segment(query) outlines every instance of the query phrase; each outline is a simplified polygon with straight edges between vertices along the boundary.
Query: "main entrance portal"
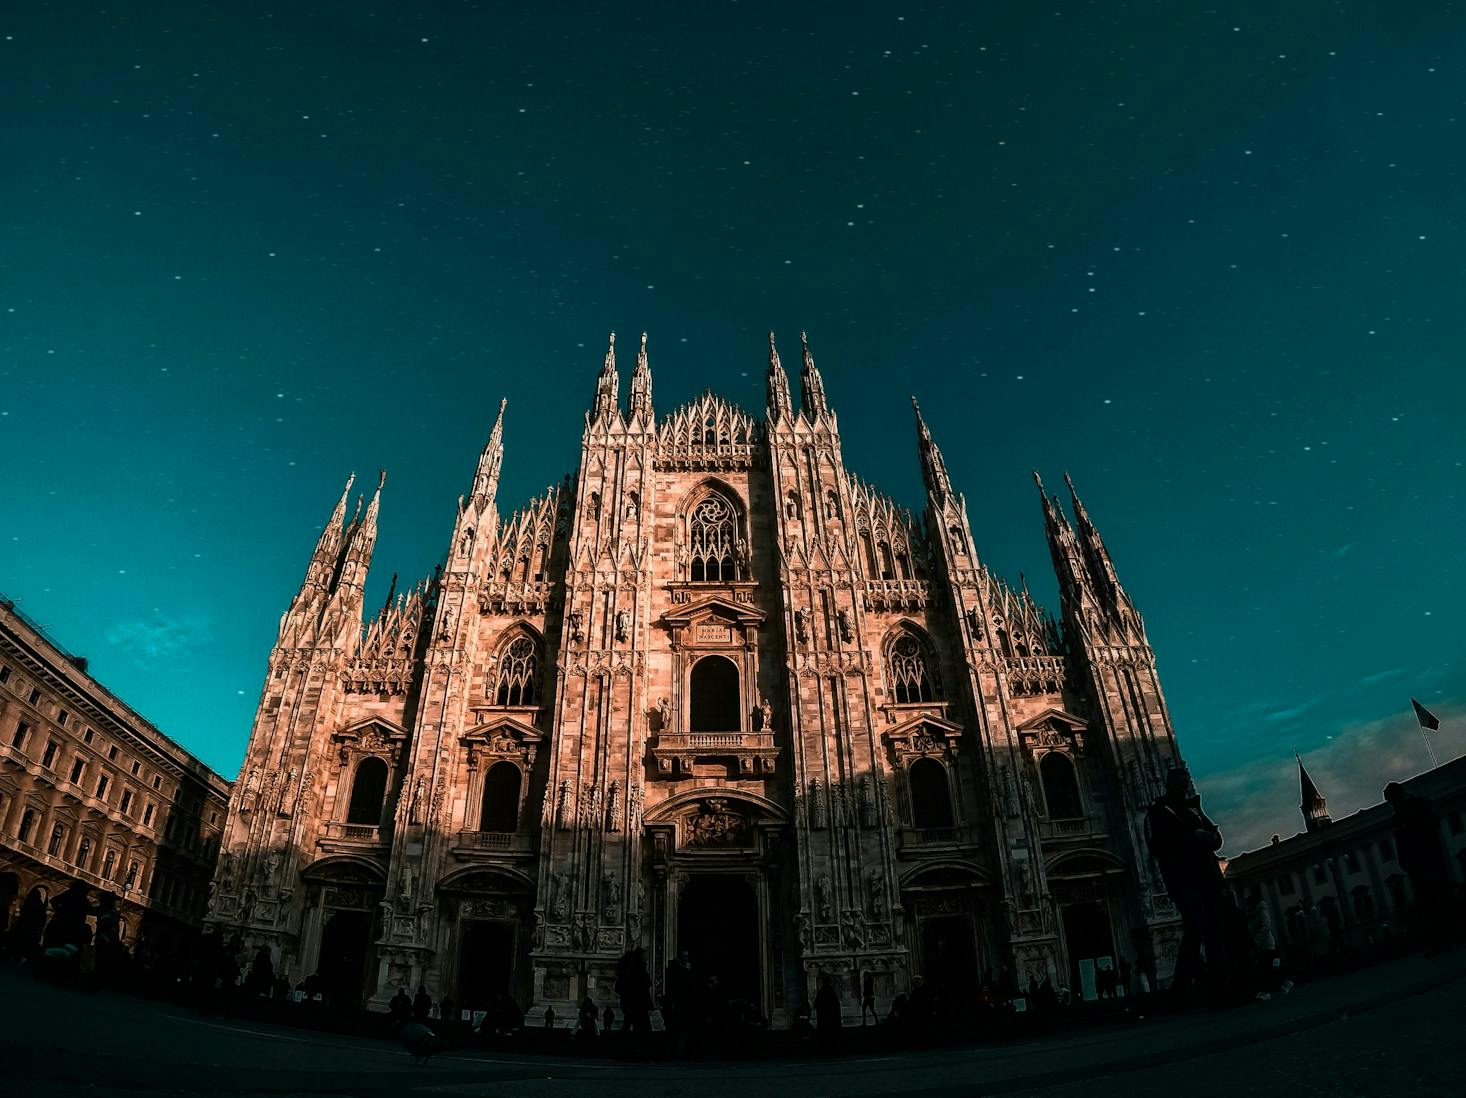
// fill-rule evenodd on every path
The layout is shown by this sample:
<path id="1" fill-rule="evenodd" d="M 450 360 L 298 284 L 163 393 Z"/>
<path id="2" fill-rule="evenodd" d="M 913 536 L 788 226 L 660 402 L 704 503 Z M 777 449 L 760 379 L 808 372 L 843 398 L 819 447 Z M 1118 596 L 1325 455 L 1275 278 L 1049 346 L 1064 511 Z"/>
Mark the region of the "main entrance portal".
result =
<path id="1" fill-rule="evenodd" d="M 367 960 L 372 935 L 371 912 L 327 908 L 321 937 L 317 969 L 323 988 L 335 1004 L 349 1008 L 359 1004 L 366 977 Z"/>
<path id="2" fill-rule="evenodd" d="M 721 991 L 729 999 L 746 999 L 764 1011 L 761 991 L 760 924 L 756 894 L 752 884 L 739 876 L 713 874 L 695 874 L 686 882 L 678 907 L 676 950 L 688 952 L 694 972 L 701 981 L 717 977 Z"/>
<path id="3" fill-rule="evenodd" d="M 513 970 L 515 933 L 513 925 L 504 922 L 470 921 L 462 925 L 458 965 L 458 996 L 460 1007 L 472 1010 L 488 1010 L 498 995 L 509 992 Z"/>

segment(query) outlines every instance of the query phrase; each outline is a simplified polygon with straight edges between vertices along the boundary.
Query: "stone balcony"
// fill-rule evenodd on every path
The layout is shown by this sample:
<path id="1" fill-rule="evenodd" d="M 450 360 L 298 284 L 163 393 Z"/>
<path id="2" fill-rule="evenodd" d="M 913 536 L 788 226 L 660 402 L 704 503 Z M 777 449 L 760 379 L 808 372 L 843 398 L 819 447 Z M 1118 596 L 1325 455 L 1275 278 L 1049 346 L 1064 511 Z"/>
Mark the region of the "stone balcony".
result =
<path id="1" fill-rule="evenodd" d="M 1100 840 L 1106 837 L 1099 818 L 1091 816 L 1063 819 L 1043 819 L 1039 820 L 1040 840 L 1046 842 L 1059 842 L 1075 840 L 1091 841 Z"/>
<path id="2" fill-rule="evenodd" d="M 899 834 L 899 844 L 902 851 L 912 853 L 919 852 L 928 853 L 938 850 L 949 850 L 973 847 L 978 843 L 975 831 L 971 826 L 958 825 L 949 827 L 927 828 L 901 827 Z"/>
<path id="3" fill-rule="evenodd" d="M 384 841 L 382 830 L 378 825 L 334 822 L 327 823 L 326 839 L 335 842 L 375 846 Z"/>
<path id="4" fill-rule="evenodd" d="M 735 769 L 729 777 L 765 775 L 773 772 L 779 753 L 772 732 L 753 732 L 729 731 L 722 732 L 658 733 L 652 748 L 659 775 L 667 777 L 681 777 L 691 775 L 695 764 L 700 761 L 731 761 Z"/>
<path id="5" fill-rule="evenodd" d="M 508 855 L 516 857 L 528 857 L 534 854 L 532 836 L 524 831 L 511 832 L 495 831 L 463 830 L 457 833 L 453 851 L 458 857 L 471 859 L 477 856 Z"/>

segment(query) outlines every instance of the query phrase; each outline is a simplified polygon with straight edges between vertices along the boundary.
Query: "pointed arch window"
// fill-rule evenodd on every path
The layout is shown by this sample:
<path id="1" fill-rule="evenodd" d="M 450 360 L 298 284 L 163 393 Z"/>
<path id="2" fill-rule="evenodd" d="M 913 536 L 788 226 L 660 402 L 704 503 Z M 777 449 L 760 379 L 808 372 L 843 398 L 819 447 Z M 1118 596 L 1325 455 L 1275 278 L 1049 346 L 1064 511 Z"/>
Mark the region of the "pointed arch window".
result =
<path id="1" fill-rule="evenodd" d="M 889 652 L 889 674 L 893 698 L 896 704 L 914 704 L 934 701 L 938 695 L 926 648 L 914 634 L 907 632 L 898 636 L 891 645 Z"/>
<path id="2" fill-rule="evenodd" d="M 534 706 L 538 704 L 539 690 L 539 656 L 538 645 L 527 635 L 521 634 L 511 641 L 500 656 L 498 676 L 494 688 L 494 704 L 502 706 Z"/>
<path id="3" fill-rule="evenodd" d="M 880 574 L 875 554 L 873 540 L 869 531 L 861 531 L 860 539 L 869 574 L 874 577 Z"/>
<path id="4" fill-rule="evenodd" d="M 881 579 L 890 580 L 895 578 L 895 567 L 891 548 L 888 542 L 882 541 L 879 546 L 881 559 Z"/>
<path id="5" fill-rule="evenodd" d="M 738 539 L 736 510 L 727 499 L 715 494 L 707 496 L 694 506 L 688 521 L 689 580 L 693 582 L 727 582 L 738 579 L 735 550 Z"/>

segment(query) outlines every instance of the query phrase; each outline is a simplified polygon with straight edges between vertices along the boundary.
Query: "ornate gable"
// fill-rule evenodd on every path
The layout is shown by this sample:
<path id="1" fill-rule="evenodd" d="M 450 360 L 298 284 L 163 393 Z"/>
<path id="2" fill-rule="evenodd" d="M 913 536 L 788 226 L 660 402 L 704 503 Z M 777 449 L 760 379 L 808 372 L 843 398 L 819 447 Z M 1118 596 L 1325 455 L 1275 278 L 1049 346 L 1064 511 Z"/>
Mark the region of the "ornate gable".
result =
<path id="1" fill-rule="evenodd" d="M 1017 725 L 1016 729 L 1024 746 L 1031 754 L 1043 750 L 1067 750 L 1078 756 L 1083 753 L 1084 735 L 1088 728 L 1088 722 L 1058 707 L 1049 707 Z"/>
<path id="2" fill-rule="evenodd" d="M 954 757 L 958 752 L 963 729 L 960 724 L 928 714 L 921 714 L 884 730 L 882 734 L 899 763 L 906 766 L 915 758 L 925 756 Z"/>
<path id="3" fill-rule="evenodd" d="M 509 714 L 501 714 L 464 732 L 460 737 L 460 743 L 466 746 L 468 769 L 476 769 L 481 760 L 487 759 L 491 763 L 503 759 L 519 762 L 526 771 L 533 765 L 538 749 L 543 740 L 543 734 L 531 724 Z"/>

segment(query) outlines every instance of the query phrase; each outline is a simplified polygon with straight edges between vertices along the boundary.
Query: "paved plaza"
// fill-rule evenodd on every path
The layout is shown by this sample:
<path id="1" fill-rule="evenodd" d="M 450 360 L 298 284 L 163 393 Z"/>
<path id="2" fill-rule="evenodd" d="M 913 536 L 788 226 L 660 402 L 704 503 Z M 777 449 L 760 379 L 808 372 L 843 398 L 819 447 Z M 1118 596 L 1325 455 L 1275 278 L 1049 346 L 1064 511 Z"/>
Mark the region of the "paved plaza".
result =
<path id="1" fill-rule="evenodd" d="M 797 1096 L 912 1094 L 965 1095 L 985 1094 L 1174 1096 L 1244 1095 L 1253 1098 L 1313 1091 L 1337 1097 L 1398 1094 L 1459 1096 L 1466 1073 L 1466 1043 L 1458 1039 L 1466 1022 L 1466 952 L 1440 959 L 1411 958 L 1300 988 L 1290 996 L 1230 1011 L 1150 1019 L 1011 1044 L 897 1054 L 861 1055 L 858 1030 L 846 1031 L 848 1055 L 832 1061 L 809 1059 L 733 1064 L 633 1064 L 461 1050 L 416 1067 L 396 1043 L 196 1016 L 183 1008 L 109 994 L 87 995 L 38 983 L 23 972 L 0 972 L 0 1050 L 9 1094 L 30 1096 L 193 1095 L 592 1095 L 601 1098 L 695 1095 L 699 1098 L 766 1093 Z"/>

